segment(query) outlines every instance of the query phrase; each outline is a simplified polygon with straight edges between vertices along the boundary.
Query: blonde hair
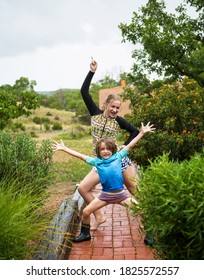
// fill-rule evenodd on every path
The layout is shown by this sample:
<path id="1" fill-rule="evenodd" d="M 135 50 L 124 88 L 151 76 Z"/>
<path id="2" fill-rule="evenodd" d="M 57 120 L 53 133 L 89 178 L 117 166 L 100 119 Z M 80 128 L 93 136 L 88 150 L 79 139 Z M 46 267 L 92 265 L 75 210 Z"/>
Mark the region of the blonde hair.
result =
<path id="1" fill-rule="evenodd" d="M 101 138 L 96 144 L 96 153 L 97 157 L 100 157 L 100 148 L 102 143 L 104 143 L 107 147 L 107 148 L 111 150 L 112 154 L 116 153 L 117 151 L 117 146 L 115 142 L 112 138 L 108 137 L 104 138 Z"/>
<path id="2" fill-rule="evenodd" d="M 105 110 L 106 106 L 107 105 L 112 101 L 119 101 L 121 104 L 121 99 L 119 95 L 113 94 L 109 94 L 105 99 L 103 103 L 102 110 L 103 112 Z"/>

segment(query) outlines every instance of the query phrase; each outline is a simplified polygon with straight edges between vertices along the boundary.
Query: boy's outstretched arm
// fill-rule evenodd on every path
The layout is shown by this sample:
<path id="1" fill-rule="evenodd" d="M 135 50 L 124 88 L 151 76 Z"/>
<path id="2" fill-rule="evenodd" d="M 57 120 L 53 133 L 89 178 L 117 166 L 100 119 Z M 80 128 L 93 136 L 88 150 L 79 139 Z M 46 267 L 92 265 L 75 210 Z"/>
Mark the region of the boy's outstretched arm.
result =
<path id="1" fill-rule="evenodd" d="M 70 155 L 80 159 L 84 161 L 86 161 L 86 158 L 87 156 L 76 151 L 69 148 L 65 146 L 62 140 L 61 139 L 60 143 L 59 143 L 55 141 L 52 145 L 52 149 L 54 152 L 57 151 L 63 151 L 69 154 Z"/>
<path id="2" fill-rule="evenodd" d="M 126 146 L 126 150 L 128 151 L 136 145 L 144 135 L 145 134 L 149 132 L 155 132 L 156 128 L 153 127 L 153 123 L 151 126 L 149 121 L 147 124 L 147 125 L 144 126 L 142 122 L 141 125 L 141 129 L 138 135 L 127 145 Z"/>

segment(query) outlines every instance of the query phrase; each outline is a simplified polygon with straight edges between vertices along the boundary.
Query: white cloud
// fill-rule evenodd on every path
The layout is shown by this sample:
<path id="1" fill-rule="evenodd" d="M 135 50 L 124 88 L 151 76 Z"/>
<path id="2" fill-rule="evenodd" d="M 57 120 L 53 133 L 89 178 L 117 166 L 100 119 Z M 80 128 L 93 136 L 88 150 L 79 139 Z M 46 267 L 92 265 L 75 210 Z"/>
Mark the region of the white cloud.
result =
<path id="1" fill-rule="evenodd" d="M 16 57 L 12 57 L 1 59 L 1 68 L 5 69 L 1 74 L 1 79 L 12 85 L 18 77 L 27 77 L 31 80 L 36 80 L 37 82 L 36 90 L 55 90 L 59 88 L 80 88 L 83 81 L 89 69 L 89 66 L 92 55 L 98 62 L 98 69 L 95 75 L 94 80 L 95 82 L 108 74 L 116 78 L 120 72 L 129 71 L 132 64 L 131 53 L 131 47 L 127 53 L 127 46 L 119 44 L 105 44 L 97 46 L 93 44 L 87 43 L 82 46 L 75 44 L 63 44 L 50 48 L 40 48 L 35 51 L 36 52 L 23 54 Z"/>
<path id="2" fill-rule="evenodd" d="M 87 35 L 91 35 L 93 33 L 94 29 L 93 25 L 92 25 L 89 23 L 83 23 L 82 25 L 82 29 Z"/>
<path id="3" fill-rule="evenodd" d="M 36 80 L 37 84 L 36 90 L 54 90 L 61 87 L 79 88 L 88 70 L 91 56 L 94 56 L 99 62 L 99 68 L 95 77 L 102 78 L 103 74 L 114 72 L 115 76 L 120 71 L 129 71 L 132 64 L 130 47 L 126 44 L 121 44 L 122 37 L 118 28 L 118 24 L 123 21 L 131 19 L 132 13 L 139 5 L 139 1 L 125 0 L 69 0 L 71 1 L 63 0 L 20 0 L 16 1 L 10 0 L 5 1 L 0 1 L 0 32 L 1 36 L 0 53 L 0 70 L 1 84 L 11 83 L 23 76 Z"/>
<path id="4" fill-rule="evenodd" d="M 96 80 L 102 78 L 106 74 L 118 75 L 120 71 L 129 71 L 133 62 L 131 55 L 132 47 L 126 43 L 121 44 L 122 36 L 118 26 L 121 22 L 130 23 L 134 11 L 146 3 L 147 0 L 74 0 L 20 0 L 16 1 L 12 0 L 0 0 L 0 33 L 1 37 L 0 52 L 0 70 L 1 84 L 12 84 L 22 76 L 27 77 L 31 80 L 36 80 L 37 84 L 36 90 L 53 90 L 66 87 L 71 88 L 80 88 L 84 78 L 89 69 L 89 65 L 91 56 L 95 57 L 98 61 L 99 65 L 97 72 L 94 78 Z"/>

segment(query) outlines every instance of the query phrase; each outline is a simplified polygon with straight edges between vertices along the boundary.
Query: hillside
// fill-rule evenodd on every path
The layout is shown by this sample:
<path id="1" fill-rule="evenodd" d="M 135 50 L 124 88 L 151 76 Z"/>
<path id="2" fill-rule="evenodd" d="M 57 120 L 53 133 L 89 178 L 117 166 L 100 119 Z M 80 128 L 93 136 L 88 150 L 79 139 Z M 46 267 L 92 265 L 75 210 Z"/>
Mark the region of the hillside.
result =
<path id="1" fill-rule="evenodd" d="M 40 95 L 44 95 L 51 96 L 55 94 L 57 93 L 55 92 L 61 91 L 65 91 L 63 92 L 68 91 L 79 91 L 79 89 L 75 89 L 61 88 L 63 89 L 59 89 L 51 91 L 38 91 L 36 92 Z"/>
<path id="2" fill-rule="evenodd" d="M 87 126 L 81 125 L 78 119 L 75 115 L 75 112 L 54 109 L 48 108 L 41 106 L 41 107 L 35 110 L 33 110 L 31 115 L 27 117 L 26 116 L 22 116 L 17 119 L 13 122 L 17 123 L 16 122 L 22 123 L 25 128 L 27 132 L 32 132 L 40 139 L 45 139 L 49 138 L 50 139 L 55 138 L 55 136 L 64 132 L 65 133 L 73 133 L 74 130 L 78 129 L 82 129 L 87 130 Z M 45 118 L 49 120 L 49 123 L 50 129 L 46 129 L 45 125 L 43 124 L 36 124 L 33 120 L 34 117 Z M 52 125 L 56 123 L 58 123 L 62 126 L 62 130 L 57 131 L 53 131 L 52 129 Z"/>

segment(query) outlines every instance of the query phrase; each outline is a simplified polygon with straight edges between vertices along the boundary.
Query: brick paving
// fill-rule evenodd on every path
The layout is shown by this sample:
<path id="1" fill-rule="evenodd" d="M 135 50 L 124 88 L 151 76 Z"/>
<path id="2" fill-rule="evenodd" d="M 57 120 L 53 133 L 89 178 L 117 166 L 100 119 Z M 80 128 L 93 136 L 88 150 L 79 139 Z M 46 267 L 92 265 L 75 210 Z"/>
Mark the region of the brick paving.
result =
<path id="1" fill-rule="evenodd" d="M 144 236 L 141 236 L 140 227 L 140 222 L 139 218 L 133 217 L 130 212 L 128 212 L 126 208 L 120 205 L 116 204 L 110 204 L 100 210 L 106 215 L 106 222 L 100 226 L 97 230 L 91 232 L 92 237 L 90 241 L 88 241 L 77 243 L 73 243 L 73 245 L 68 258 L 70 260 L 154 260 L 153 249 L 149 247 L 144 244 Z M 93 191 L 94 195 L 98 195 L 101 190 L 100 186 L 97 186 Z M 91 218 L 91 223 L 93 223 L 93 218 Z"/>

